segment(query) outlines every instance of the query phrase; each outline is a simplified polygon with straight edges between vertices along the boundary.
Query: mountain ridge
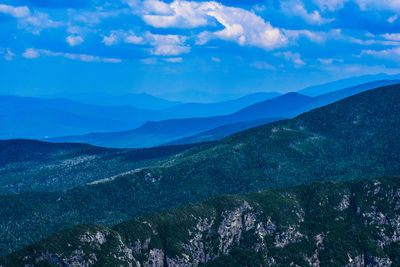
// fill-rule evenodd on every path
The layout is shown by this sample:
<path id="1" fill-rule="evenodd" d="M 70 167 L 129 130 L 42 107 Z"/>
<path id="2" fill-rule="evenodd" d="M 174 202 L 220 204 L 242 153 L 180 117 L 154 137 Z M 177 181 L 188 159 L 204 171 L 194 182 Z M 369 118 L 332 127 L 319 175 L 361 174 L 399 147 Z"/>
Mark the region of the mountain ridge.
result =
<path id="1" fill-rule="evenodd" d="M 79 142 L 90 143 L 96 145 L 114 147 L 149 147 L 173 142 L 182 139 L 190 140 L 190 136 L 203 134 L 205 132 L 224 125 L 241 122 L 263 119 L 268 121 L 277 120 L 284 118 L 291 118 L 302 113 L 334 102 L 355 94 L 383 86 L 400 83 L 400 80 L 380 80 L 339 90 L 312 98 L 295 92 L 290 93 L 271 99 L 254 104 L 229 115 L 213 117 L 178 119 L 172 119 L 155 122 L 148 122 L 138 128 L 122 132 L 106 133 L 94 133 L 82 136 L 70 136 L 55 138 L 49 141 L 62 142 Z M 237 130 L 244 130 L 245 127 Z"/>
<path id="2" fill-rule="evenodd" d="M 334 181 L 351 179 L 400 175 L 400 148 L 398 144 L 400 132 L 393 129 L 400 129 L 400 85 L 379 88 L 361 93 L 321 108 L 316 109 L 289 120 L 283 120 L 243 131 L 216 142 L 203 144 L 161 160 L 148 167 L 142 168 L 110 180 L 61 192 L 41 193 L 24 193 L 12 196 L 0 196 L 0 226 L 0 233 L 4 238 L 0 245 L 0 253 L 5 253 L 38 240 L 50 234 L 75 225 L 90 222 L 112 225 L 132 217 L 163 210 L 198 201 L 221 194 L 238 194 L 260 190 L 282 188 L 317 181 Z"/>
<path id="3" fill-rule="evenodd" d="M 270 265 L 287 266 L 291 265 L 310 266 L 359 266 L 366 262 L 371 266 L 389 266 L 393 264 L 400 264 L 400 242 L 397 237 L 400 233 L 400 213 L 398 204 L 400 200 L 400 177 L 358 180 L 335 183 L 329 182 L 308 184 L 286 189 L 259 192 L 240 196 L 220 196 L 192 205 L 129 220 L 110 228 L 96 224 L 81 225 L 53 235 L 37 243 L 11 254 L 0 260 L 0 266 L 42 266 L 46 265 L 67 266 L 85 265 L 134 266 L 259 266 Z"/>

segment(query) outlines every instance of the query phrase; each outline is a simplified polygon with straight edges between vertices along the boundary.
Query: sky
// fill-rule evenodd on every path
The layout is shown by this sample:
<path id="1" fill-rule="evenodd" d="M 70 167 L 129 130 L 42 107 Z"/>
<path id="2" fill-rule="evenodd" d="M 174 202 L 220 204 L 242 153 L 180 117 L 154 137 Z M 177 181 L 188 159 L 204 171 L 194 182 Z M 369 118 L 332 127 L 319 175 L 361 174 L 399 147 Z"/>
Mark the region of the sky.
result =
<path id="1" fill-rule="evenodd" d="M 187 101 L 217 101 L 260 91 L 276 91 L 281 93 L 299 90 L 307 86 L 360 75 L 382 73 L 395 74 L 400 72 L 400 0 L 262 0 L 185 1 L 131 0 L 99 1 L 95 0 L 0 0 L 0 94 L 8 94 L 32 96 L 64 96 L 72 95 L 146 93 L 172 100 Z"/>

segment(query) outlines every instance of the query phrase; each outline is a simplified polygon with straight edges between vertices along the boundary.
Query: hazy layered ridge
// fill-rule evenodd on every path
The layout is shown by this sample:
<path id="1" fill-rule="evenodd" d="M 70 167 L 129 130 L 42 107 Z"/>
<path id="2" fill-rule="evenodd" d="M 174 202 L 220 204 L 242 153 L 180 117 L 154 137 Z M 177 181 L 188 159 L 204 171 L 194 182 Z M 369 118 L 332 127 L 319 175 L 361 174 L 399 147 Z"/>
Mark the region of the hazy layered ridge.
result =
<path id="1" fill-rule="evenodd" d="M 191 117 L 195 114 L 207 114 L 207 116 L 214 116 L 232 113 L 257 102 L 272 98 L 280 94 L 274 93 L 259 93 L 250 95 L 235 100 L 205 104 L 184 104 L 169 101 L 143 94 L 119 96 L 98 95 L 94 94 L 86 96 L 76 97 L 84 102 L 60 98 L 41 98 L 0 95 L 0 125 L 0 139 L 25 138 L 45 139 L 60 136 L 85 134 L 93 132 L 112 132 L 133 129 L 140 126 L 149 121 L 156 121 L 177 118 Z M 175 105 L 177 109 L 170 109 Z"/>
<path id="2" fill-rule="evenodd" d="M 382 86 L 396 84 L 400 82 L 399 80 L 381 80 L 344 89 L 314 97 L 310 97 L 295 93 L 290 93 L 268 100 L 257 103 L 249 106 L 229 115 L 221 116 L 198 118 L 174 119 L 147 123 L 136 129 L 121 132 L 101 133 L 96 133 L 80 136 L 72 136 L 55 138 L 51 141 L 62 142 L 78 142 L 89 143 L 95 145 L 111 147 L 149 147 L 173 142 L 180 139 L 185 138 L 187 143 L 197 141 L 196 137 L 193 139 L 187 137 L 202 135 L 208 135 L 207 131 L 226 125 L 240 122 L 242 123 L 234 132 L 229 132 L 221 137 L 246 129 L 246 122 L 257 120 L 265 120 L 270 122 L 284 118 L 291 118 L 302 113 L 334 102 L 355 94 Z M 214 136 L 211 140 L 216 140 L 219 136 Z"/>
<path id="3" fill-rule="evenodd" d="M 336 183 L 314 183 L 277 191 L 267 191 L 241 196 L 222 196 L 202 202 L 198 204 L 130 220 L 110 228 L 105 226 L 95 224 L 83 225 L 58 233 L 35 244 L 5 257 L 1 262 L 5 266 L 86 266 L 221 266 L 265 266 L 269 265 L 286 266 L 387 266 L 400 264 L 400 177 L 360 180 Z"/>
<path id="4" fill-rule="evenodd" d="M 13 196 L 2 196 L 0 200 L 0 227 L 2 238 L 2 254 L 27 244 L 67 227 L 81 223 L 94 222 L 111 225 L 133 216 L 160 210 L 203 199 L 223 193 L 241 193 L 263 189 L 285 187 L 318 180 L 337 180 L 400 175 L 400 147 L 398 146 L 400 122 L 400 86 L 396 85 L 369 91 L 346 99 L 328 106 L 306 113 L 294 119 L 277 122 L 248 130 L 224 139 L 216 143 L 199 146 L 160 162 L 158 167 L 140 169 L 107 182 L 76 188 L 65 192 L 43 193 L 25 193 Z"/>

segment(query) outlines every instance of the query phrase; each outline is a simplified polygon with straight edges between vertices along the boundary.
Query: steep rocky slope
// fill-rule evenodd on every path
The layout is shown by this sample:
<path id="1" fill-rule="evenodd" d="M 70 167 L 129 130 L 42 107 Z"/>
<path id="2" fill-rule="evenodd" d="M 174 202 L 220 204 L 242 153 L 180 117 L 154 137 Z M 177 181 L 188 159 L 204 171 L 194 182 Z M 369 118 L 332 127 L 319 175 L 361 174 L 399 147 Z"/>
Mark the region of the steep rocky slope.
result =
<path id="1" fill-rule="evenodd" d="M 208 200 L 198 204 L 131 220 L 110 228 L 95 224 L 83 225 L 61 232 L 6 257 L 2 261 L 1 266 L 208 266 L 394 266 L 400 264 L 400 177 L 360 180 L 336 183 L 314 183 L 277 191 L 267 191 L 241 196 L 223 196 Z"/>

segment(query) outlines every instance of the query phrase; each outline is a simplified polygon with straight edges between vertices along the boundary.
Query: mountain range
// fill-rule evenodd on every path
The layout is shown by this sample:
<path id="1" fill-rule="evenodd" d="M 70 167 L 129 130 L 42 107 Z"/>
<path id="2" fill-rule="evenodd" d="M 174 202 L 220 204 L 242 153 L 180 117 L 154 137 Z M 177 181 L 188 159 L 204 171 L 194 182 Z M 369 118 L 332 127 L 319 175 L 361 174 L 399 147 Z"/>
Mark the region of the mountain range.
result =
<path id="1" fill-rule="evenodd" d="M 380 80 L 335 91 L 315 97 L 311 97 L 295 93 L 290 93 L 251 105 L 236 112 L 229 115 L 221 116 L 199 118 L 173 119 L 155 122 L 149 122 L 138 128 L 128 131 L 108 133 L 93 133 L 88 135 L 59 137 L 49 140 L 56 142 L 76 142 L 87 143 L 100 146 L 123 148 L 124 147 L 149 147 L 177 142 L 178 143 L 185 143 L 196 142 L 198 136 L 208 136 L 205 140 L 215 140 L 233 133 L 245 130 L 248 124 L 242 122 L 248 122 L 256 120 L 263 120 L 267 123 L 285 118 L 291 118 L 302 113 L 334 102 L 355 94 L 382 86 L 400 83 L 400 80 Z M 237 124 L 235 128 L 227 126 L 225 133 L 221 133 L 221 125 Z M 209 130 L 219 132 L 219 134 L 210 137 Z"/>
<path id="2" fill-rule="evenodd" d="M 74 134 L 84 133 L 96 131 L 114 131 L 117 129 L 122 130 L 139 126 L 148 120 L 159 120 L 169 118 L 172 116 L 163 112 L 147 110 L 142 110 L 128 106 L 109 106 L 111 107 L 84 104 L 79 102 L 63 99 L 46 99 L 26 97 L 6 96 L 0 96 L 0 123 L 2 126 L 0 129 L 0 139 L 24 138 L 39 139 L 64 135 L 67 133 Z"/>
<path id="3" fill-rule="evenodd" d="M 263 190 L 282 188 L 318 181 L 335 181 L 400 175 L 400 147 L 398 146 L 400 122 L 400 85 L 393 85 L 364 92 L 326 106 L 303 114 L 293 119 L 279 121 L 247 130 L 225 138 L 220 141 L 196 145 L 191 148 L 155 161 L 148 165 L 112 176 L 70 189 L 47 192 L 24 192 L 17 194 L 0 195 L 0 253 L 5 254 L 37 241 L 53 233 L 77 225 L 87 223 L 96 223 L 111 226 L 133 217 L 160 211 L 199 201 L 222 194 L 239 194 Z M 366 257 L 371 255 L 395 261 L 388 251 L 378 255 L 358 245 L 364 242 L 358 242 L 357 248 L 342 257 L 354 259 L 359 256 Z M 309 228 L 300 228 L 304 236 L 308 230 L 324 225 L 322 218 L 315 211 L 315 225 L 304 224 Z M 282 240 L 298 236 L 292 227 L 282 231 Z M 390 206 L 380 207 L 372 218 L 382 218 L 381 213 L 393 210 Z M 232 243 L 229 233 L 219 247 L 230 247 Z M 357 208 L 352 206 L 347 210 L 352 212 L 349 218 L 356 218 Z M 291 251 L 302 251 L 297 244 L 284 255 L 290 255 Z M 52 177 L 42 176 L 42 182 L 51 181 Z M 23 165 L 24 161 L 14 161 L 13 166 Z M 293 205 L 297 205 L 296 198 L 288 197 Z M 178 239 L 180 231 L 170 231 L 171 235 L 175 234 Z M 173 259 L 174 254 L 173 249 L 166 254 Z M 291 205 L 280 205 L 276 210 L 280 210 Z M 383 191 L 384 196 L 394 193 L 393 191 Z M 71 251 L 80 244 L 71 243 Z M 279 206 L 279 201 L 267 202 Z M 310 201 L 309 204 L 319 205 L 317 201 Z M 7 141 L 12 148 L 15 141 Z M 354 238 L 346 238 L 344 243 L 349 242 Z M 318 258 L 324 262 L 330 258 Z M 370 196 L 359 191 L 363 197 Z M 349 246 L 341 245 L 345 248 L 352 247 L 352 242 Z M 338 236 L 343 232 L 335 231 Z M 348 229 L 354 229 L 351 223 Z M 336 218 L 329 215 L 325 218 Z M 336 228 L 335 220 L 331 221 Z M 117 164 L 111 168 L 119 168 Z M 237 225 L 233 221 L 230 226 Z M 328 240 L 336 240 L 334 236 Z M 301 193 L 305 196 L 313 195 Z"/>
<path id="4" fill-rule="evenodd" d="M 309 96 L 316 96 L 336 91 L 339 88 L 344 88 L 353 87 L 361 84 L 370 83 L 375 81 L 384 80 L 400 80 L 400 74 L 391 75 L 384 73 L 379 73 L 372 75 L 365 75 L 347 78 L 334 81 L 319 85 L 311 86 L 298 91 L 296 92 Z"/>
<path id="5" fill-rule="evenodd" d="M 189 116 L 205 114 L 217 115 L 231 113 L 256 102 L 271 98 L 280 94 L 274 93 L 256 93 L 234 100 L 217 103 L 201 104 L 182 104 L 178 102 L 171 102 L 145 94 L 136 94 L 116 96 L 96 94 L 78 97 L 82 102 L 60 98 L 40 98 L 0 95 L 0 124 L 4 127 L 0 127 L 0 139 L 26 138 L 33 139 L 44 139 L 61 136 L 86 134 L 93 132 L 112 132 L 132 129 L 140 126 L 149 121 L 157 121 L 174 118 L 181 118 Z"/>
<path id="6" fill-rule="evenodd" d="M 112 227 L 95 224 L 85 224 L 63 231 L 5 257 L 0 262 L 0 266 L 152 266 L 156 267 L 171 266 L 337 266 L 400 266 L 399 222 L 400 180 L 398 176 L 392 178 L 370 179 L 336 183 L 329 182 L 309 184 L 282 190 L 260 192 L 241 196 L 222 196 L 199 203 L 165 212 L 132 219 Z"/>

